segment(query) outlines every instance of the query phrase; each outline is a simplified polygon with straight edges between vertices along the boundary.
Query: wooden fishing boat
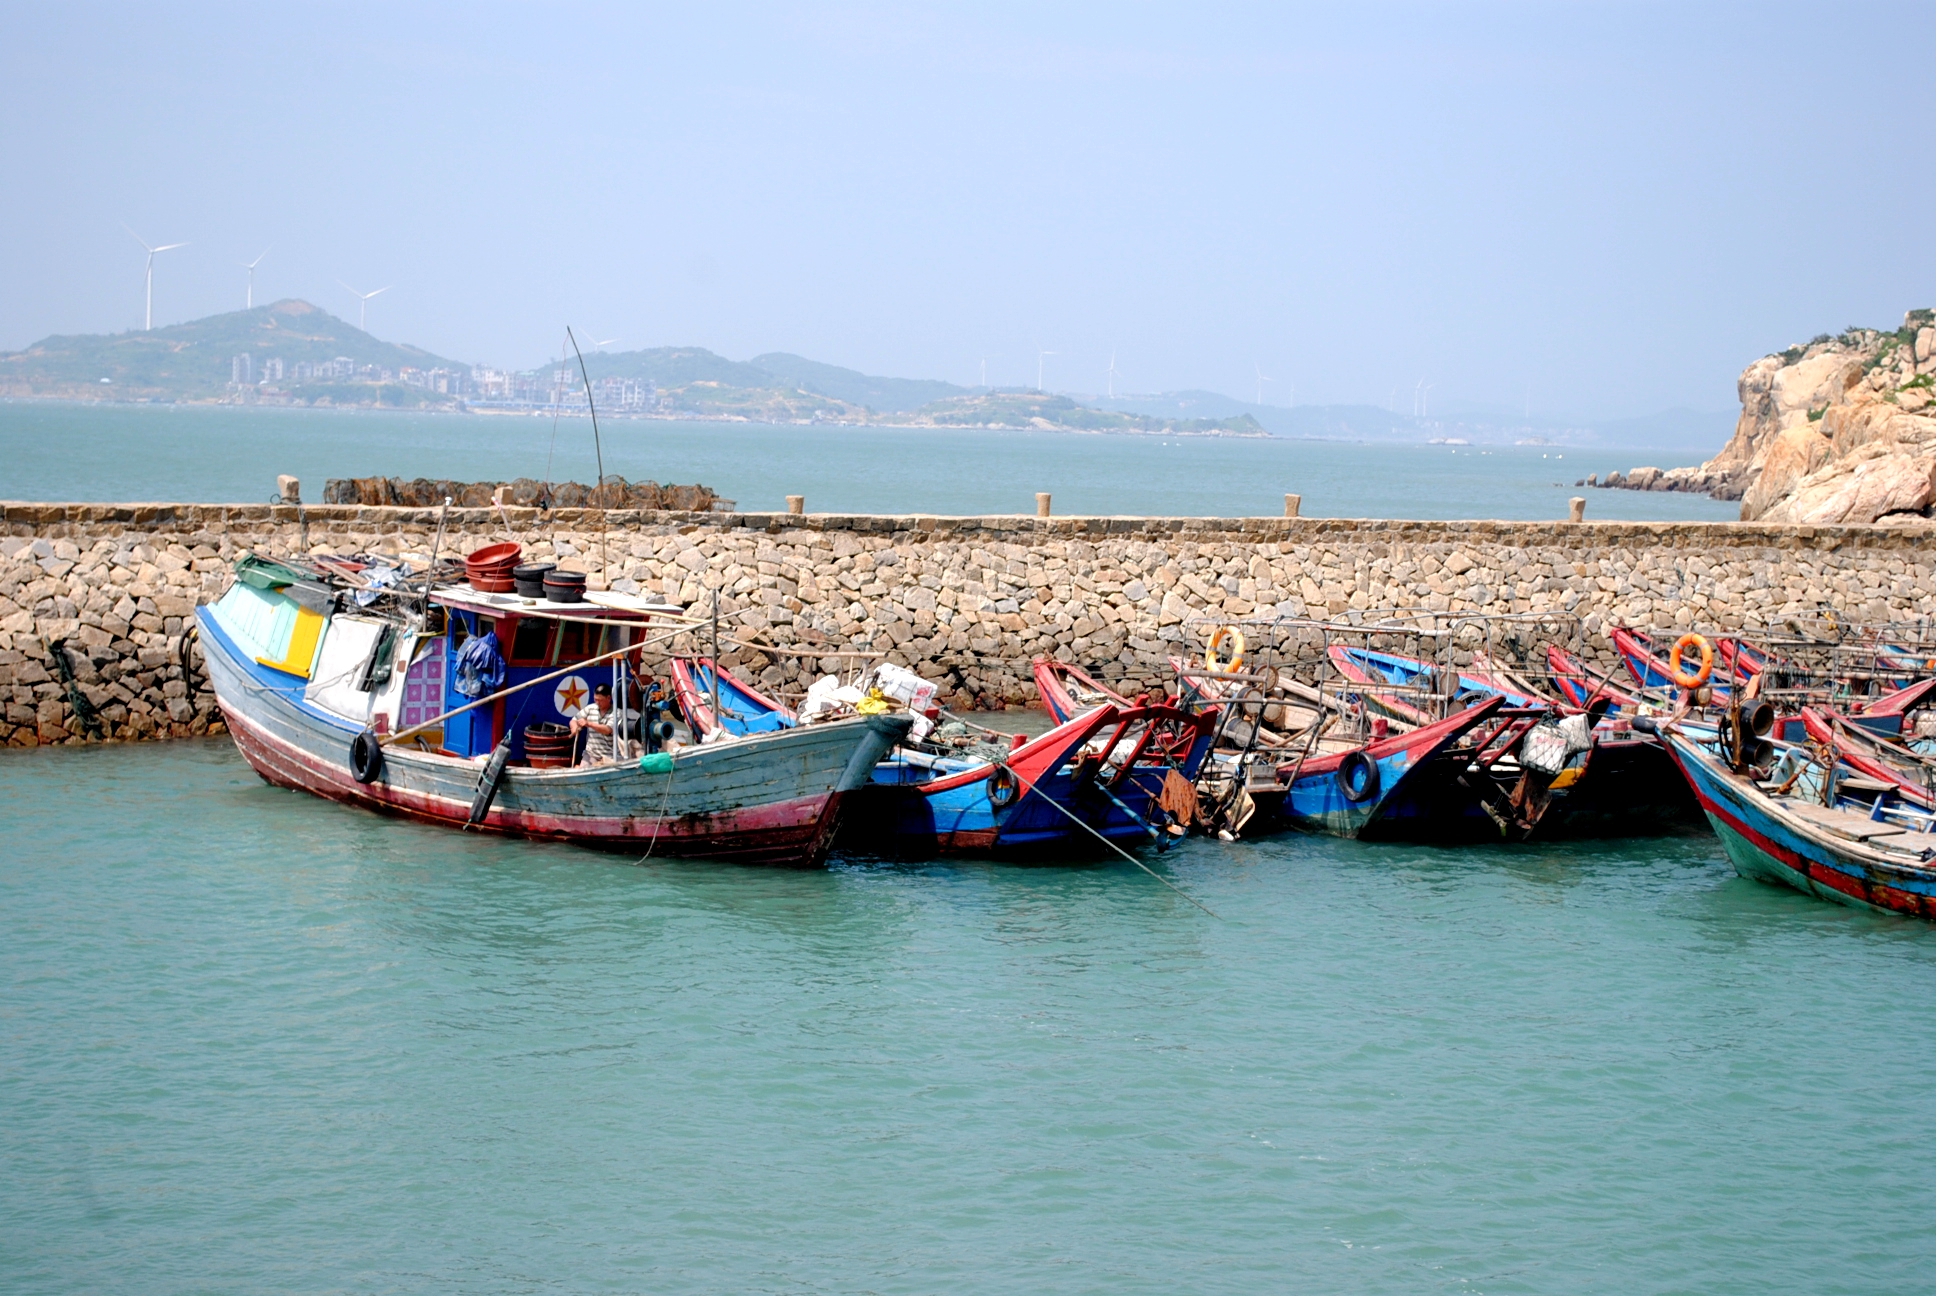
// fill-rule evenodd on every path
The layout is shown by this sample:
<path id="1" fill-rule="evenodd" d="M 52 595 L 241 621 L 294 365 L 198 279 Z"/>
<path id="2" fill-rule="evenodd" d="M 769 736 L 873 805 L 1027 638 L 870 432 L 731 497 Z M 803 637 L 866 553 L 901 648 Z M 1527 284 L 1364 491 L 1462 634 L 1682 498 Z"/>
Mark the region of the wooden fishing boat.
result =
<path id="1" fill-rule="evenodd" d="M 1548 645 L 1547 650 L 1549 669 L 1557 691 L 1568 705 L 1584 710 L 1603 698 L 1608 702 L 1607 714 L 1632 716 L 1641 710 L 1642 700 L 1637 696 L 1614 687 L 1609 681 L 1593 679 L 1581 662 L 1571 654 L 1556 645 Z"/>
<path id="2" fill-rule="evenodd" d="M 842 848 L 910 858 L 966 853 L 1012 857 L 1088 855 L 1104 843 L 1155 839 L 1168 821 L 1159 808 L 1170 772 L 1192 782 L 1209 746 L 1212 719 L 1161 706 L 1105 703 L 1080 710 L 1046 734 L 1025 739 L 1018 735 L 1000 757 L 959 757 L 906 742 L 876 765 L 866 786 L 857 790 L 844 817 L 839 840 Z M 674 661 L 673 676 L 682 711 L 697 729 L 798 725 L 793 713 L 719 669 L 719 719 L 711 712 L 712 663 L 706 658 L 681 658 Z"/>
<path id="3" fill-rule="evenodd" d="M 1684 832 L 1702 823 L 1700 811 L 1667 753 L 1652 735 L 1636 732 L 1614 709 L 1623 698 L 1633 713 L 1638 701 L 1590 682 L 1569 655 L 1554 647 L 1548 653 L 1564 698 L 1549 697 L 1477 652 L 1472 666 L 1456 672 L 1396 654 L 1332 646 L 1332 661 L 1347 678 L 1367 684 L 1366 700 L 1393 716 L 1425 718 L 1435 694 L 1438 705 L 1458 707 L 1492 696 L 1504 700 L 1506 724 L 1480 742 L 1476 756 L 1459 769 L 1456 752 L 1440 763 L 1447 768 L 1422 772 L 1388 814 L 1386 830 L 1437 840 L 1554 839 Z M 1587 747 L 1571 753 L 1563 770 L 1529 770 L 1519 747 L 1539 724 L 1553 725 L 1567 708 L 1587 715 Z M 1378 683 L 1402 686 L 1417 692 L 1377 693 Z"/>
<path id="4" fill-rule="evenodd" d="M 1671 672 L 1667 656 L 1657 651 L 1652 637 L 1644 632 L 1625 627 L 1614 627 L 1607 633 L 1634 680 L 1643 690 L 1671 696 L 1680 689 Z M 1717 703 L 1724 703 L 1730 696 L 1729 678 L 1722 670 L 1713 671 L 1705 685 Z"/>
<path id="5" fill-rule="evenodd" d="M 1415 837 L 1426 824 L 1417 810 L 1421 803 L 1412 793 L 1412 781 L 1503 705 L 1505 699 L 1495 695 L 1440 721 L 1341 750 L 1320 751 L 1305 759 L 1288 761 L 1276 768 L 1281 790 L 1274 800 L 1274 814 L 1284 822 L 1309 831 L 1350 838 Z M 1252 793 L 1262 811 L 1273 803 Z"/>
<path id="6" fill-rule="evenodd" d="M 1835 768 L 1817 771 L 1830 782 L 1829 806 L 1757 781 L 1751 774 L 1735 772 L 1709 745 L 1671 726 L 1662 735 L 1737 871 L 1745 878 L 1789 886 L 1810 895 L 1881 912 L 1936 919 L 1936 835 L 1930 831 L 1932 817 L 1919 812 L 1891 812 L 1883 799 L 1872 800 L 1867 815 L 1853 808 L 1856 803 L 1834 794 Z"/>
<path id="7" fill-rule="evenodd" d="M 1491 696 L 1504 697 L 1509 707 L 1535 706 L 1542 700 L 1517 691 L 1489 677 L 1438 667 L 1418 659 L 1349 645 L 1332 644 L 1327 651 L 1333 666 L 1345 680 L 1364 686 L 1363 695 L 1367 705 L 1393 719 L 1412 725 L 1425 725 Z"/>
<path id="8" fill-rule="evenodd" d="M 1826 708 L 1805 707 L 1800 714 L 1809 740 L 1832 747 L 1838 758 L 1862 775 L 1889 784 L 1903 800 L 1927 809 L 1936 809 L 1936 760 L 1880 737 L 1841 714 Z"/>
<path id="9" fill-rule="evenodd" d="M 1065 722 L 1086 711 L 1106 704 L 1128 709 L 1139 704 L 1095 678 L 1078 666 L 1046 657 L 1036 657 L 1032 665 L 1033 676 L 1038 692 L 1051 716 L 1059 723 Z"/>
<path id="10" fill-rule="evenodd" d="M 202 647 L 221 710 L 240 751 L 266 781 L 354 805 L 433 823 L 635 852 L 755 863 L 814 864 L 825 858 L 844 798 L 909 730 L 909 716 L 870 716 L 594 765 L 541 769 L 527 762 L 526 731 L 570 721 L 605 676 L 619 691 L 639 672 L 644 644 L 657 618 L 676 612 L 609 595 L 605 604 L 553 603 L 455 585 L 433 587 L 421 598 L 391 601 L 387 614 L 349 610 L 342 590 L 288 567 L 266 572 L 260 563 L 197 614 Z M 502 648 L 496 692 L 464 694 L 464 647 L 487 636 Z"/>

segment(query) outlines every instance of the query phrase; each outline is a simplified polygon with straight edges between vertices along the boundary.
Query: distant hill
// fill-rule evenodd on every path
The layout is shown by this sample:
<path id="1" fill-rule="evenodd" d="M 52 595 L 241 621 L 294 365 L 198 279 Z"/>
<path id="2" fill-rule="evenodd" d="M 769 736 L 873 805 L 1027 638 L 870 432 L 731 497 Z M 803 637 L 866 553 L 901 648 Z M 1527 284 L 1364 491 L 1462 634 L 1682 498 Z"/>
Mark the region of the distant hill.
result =
<path id="1" fill-rule="evenodd" d="M 1089 403 L 1100 408 L 1157 417 L 1217 420 L 1248 416 L 1273 435 L 1314 439 L 1356 441 L 1425 440 L 1430 434 L 1417 419 L 1392 415 L 1380 407 L 1364 405 L 1301 405 L 1294 408 L 1245 402 L 1223 394 L 1199 389 L 1151 394 L 1089 398 Z"/>
<path id="2" fill-rule="evenodd" d="M 775 375 L 752 364 L 728 360 L 704 348 L 692 347 L 663 347 L 636 351 L 588 354 L 584 358 L 586 369 L 593 379 L 616 378 L 651 382 L 662 388 L 677 389 L 701 382 L 746 389 L 763 389 L 775 386 Z"/>
<path id="3" fill-rule="evenodd" d="M 262 307 L 149 330 L 107 335 L 50 336 L 19 352 L 0 353 L 0 389 L 14 395 L 125 399 L 215 399 L 222 396 L 230 380 L 232 357 L 249 352 L 258 373 L 268 358 L 282 359 L 292 387 L 296 363 L 328 363 L 341 357 L 388 370 L 466 367 L 417 347 L 382 341 L 303 300 L 287 299 Z"/>
<path id="4" fill-rule="evenodd" d="M 953 397 L 921 407 L 909 421 L 917 426 L 1030 428 L 1100 432 L 1162 433 L 1184 435 L 1223 435 L 1268 436 L 1266 429 L 1247 413 L 1228 418 L 1175 419 L 1097 409 L 1064 396 L 1023 389 L 1004 389 Z"/>
<path id="5" fill-rule="evenodd" d="M 1675 446 L 1697 451 L 1726 439 L 1734 414 L 1675 410 L 1623 421 L 1525 417 L 1509 408 L 1448 402 L 1429 419 L 1397 414 L 1373 405 L 1264 405 L 1201 389 L 1113 397 L 1047 394 L 1026 389 L 985 390 L 934 380 L 881 377 L 779 351 L 737 362 L 697 346 L 586 354 L 601 414 L 736 419 L 782 423 L 894 423 L 918 426 L 1051 428 L 1084 431 L 1292 437 L 1392 443 L 1459 440 L 1480 444 Z M 566 412 L 585 407 L 574 369 L 561 389 L 554 373 L 557 362 L 517 374 L 480 370 L 410 345 L 381 341 L 305 300 L 289 300 L 144 332 L 48 337 L 19 352 L 0 353 L 0 395 L 92 400 L 221 401 L 351 406 L 542 410 L 563 394 Z M 231 390 L 231 359 L 246 351 L 260 380 L 270 359 L 282 360 L 282 378 Z M 331 366 L 328 372 L 297 372 L 298 364 Z"/>
<path id="6" fill-rule="evenodd" d="M 970 394 L 971 390 L 945 381 L 877 377 L 789 354 L 774 352 L 755 357 L 748 363 L 789 384 L 881 413 L 910 412 L 937 401 Z"/>
<path id="7" fill-rule="evenodd" d="M 595 380 L 609 377 L 651 382 L 680 398 L 719 400 L 720 393 L 695 391 L 697 385 L 714 384 L 720 389 L 735 389 L 750 395 L 730 400 L 734 407 L 783 405 L 806 417 L 816 410 L 826 417 L 907 412 L 969 390 L 947 382 L 877 377 L 783 352 L 767 353 L 744 363 L 729 360 L 703 348 L 666 348 L 586 355 L 586 369 Z"/>

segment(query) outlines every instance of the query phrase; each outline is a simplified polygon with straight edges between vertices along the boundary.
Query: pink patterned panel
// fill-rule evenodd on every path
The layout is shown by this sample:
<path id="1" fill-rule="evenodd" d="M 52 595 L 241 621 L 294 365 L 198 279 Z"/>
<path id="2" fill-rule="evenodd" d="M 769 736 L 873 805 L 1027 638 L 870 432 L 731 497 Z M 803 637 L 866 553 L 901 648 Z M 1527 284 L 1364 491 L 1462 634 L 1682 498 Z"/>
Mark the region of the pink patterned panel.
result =
<path id="1" fill-rule="evenodd" d="M 443 655 L 439 652 L 433 652 L 411 665 L 406 673 L 405 688 L 400 727 L 409 728 L 433 719 L 441 713 Z"/>

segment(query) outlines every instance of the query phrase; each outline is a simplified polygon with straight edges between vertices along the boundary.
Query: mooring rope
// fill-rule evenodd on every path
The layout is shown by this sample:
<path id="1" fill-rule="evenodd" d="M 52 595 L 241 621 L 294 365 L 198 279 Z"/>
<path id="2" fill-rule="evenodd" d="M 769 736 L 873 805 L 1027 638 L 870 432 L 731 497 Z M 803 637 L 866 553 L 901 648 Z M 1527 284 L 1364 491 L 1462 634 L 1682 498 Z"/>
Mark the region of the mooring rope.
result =
<path id="1" fill-rule="evenodd" d="M 1124 850 L 1057 801 L 1044 794 L 1041 798 L 1123 858 L 1207 914 L 1221 921 L 1221 916 L 1213 910 Z M 1037 791 L 1036 786 L 1005 761 L 995 761 L 994 765 L 1008 771 L 1030 794 Z"/>

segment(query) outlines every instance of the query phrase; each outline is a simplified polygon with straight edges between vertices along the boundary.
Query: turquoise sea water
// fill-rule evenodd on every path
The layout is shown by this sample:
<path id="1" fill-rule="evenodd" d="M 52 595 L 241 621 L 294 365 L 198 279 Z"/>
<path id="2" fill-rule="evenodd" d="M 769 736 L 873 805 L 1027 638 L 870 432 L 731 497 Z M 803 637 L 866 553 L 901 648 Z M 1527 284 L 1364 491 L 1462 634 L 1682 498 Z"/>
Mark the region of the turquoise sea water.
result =
<path id="1" fill-rule="evenodd" d="M 1739 505 L 1682 494 L 1579 490 L 1572 484 L 1592 472 L 1699 462 L 1711 449 L 1590 451 L 1550 447 L 1459 447 L 1302 441 L 636 421 L 602 423 L 605 470 L 635 480 L 708 484 L 746 511 L 783 510 L 787 494 L 804 494 L 811 511 L 962 514 L 1035 512 L 1035 491 L 1049 491 L 1059 514 L 1280 516 L 1285 493 L 1300 493 L 1306 516 L 1415 518 L 1549 519 L 1566 517 L 1568 497 L 1585 493 L 1590 518 L 1638 520 L 1734 519 Z M 375 475 L 490 480 L 550 479 L 592 482 L 598 473 L 589 421 L 512 416 L 469 416 L 262 408 L 93 406 L 0 401 L 0 500 L 263 502 L 282 472 L 300 477 L 306 500 L 319 501 L 326 478 Z"/>
<path id="2" fill-rule="evenodd" d="M 0 768 L 0 1269 L 7 1292 L 538 1291 L 1871 1293 L 1927 1291 L 1936 1268 L 1936 1175 L 1930 1171 L 1936 927 L 1853 911 L 1735 878 L 1710 837 L 1452 852 L 1288 837 L 1234 846 L 1195 840 L 1154 863 L 1223 916 L 1213 920 L 1124 864 L 1049 868 L 844 861 L 811 873 L 649 862 L 414 827 L 262 785 L 224 742 L 4 754 Z"/>

